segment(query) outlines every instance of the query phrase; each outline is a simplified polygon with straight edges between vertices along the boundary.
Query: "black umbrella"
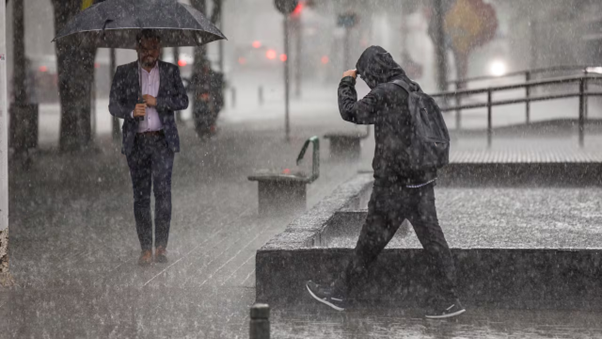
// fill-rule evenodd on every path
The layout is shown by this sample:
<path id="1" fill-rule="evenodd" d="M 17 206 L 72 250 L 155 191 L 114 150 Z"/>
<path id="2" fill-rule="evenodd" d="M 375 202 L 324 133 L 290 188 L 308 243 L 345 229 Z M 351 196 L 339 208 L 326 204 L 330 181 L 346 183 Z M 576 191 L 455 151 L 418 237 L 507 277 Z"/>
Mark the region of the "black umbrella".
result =
<path id="1" fill-rule="evenodd" d="M 154 29 L 161 37 L 161 44 L 165 47 L 188 46 L 199 46 L 214 41 L 227 38 L 203 14 L 190 6 L 179 3 L 175 0 L 107 0 L 92 6 L 78 14 L 60 31 L 53 41 L 65 37 L 76 34 L 84 41 L 91 41 L 96 47 L 136 49 L 136 35 L 143 29 Z"/>

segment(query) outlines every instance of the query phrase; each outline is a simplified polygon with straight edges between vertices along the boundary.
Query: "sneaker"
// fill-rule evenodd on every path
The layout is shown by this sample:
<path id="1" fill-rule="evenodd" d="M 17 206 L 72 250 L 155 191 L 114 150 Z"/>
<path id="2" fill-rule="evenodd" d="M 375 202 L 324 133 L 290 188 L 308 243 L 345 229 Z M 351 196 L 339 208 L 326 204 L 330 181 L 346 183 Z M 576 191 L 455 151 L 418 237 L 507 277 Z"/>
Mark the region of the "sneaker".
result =
<path id="1" fill-rule="evenodd" d="M 445 304 L 448 306 L 435 307 L 430 310 L 426 313 L 425 317 L 429 319 L 443 319 L 452 317 L 457 316 L 465 312 L 464 308 L 457 298 L 455 301 L 450 304 Z"/>
<path id="2" fill-rule="evenodd" d="M 321 285 L 317 284 L 310 280 L 306 284 L 306 288 L 312 297 L 318 301 L 329 306 L 334 309 L 338 311 L 344 311 L 347 306 L 346 298 L 337 294 L 333 286 L 327 285 Z"/>

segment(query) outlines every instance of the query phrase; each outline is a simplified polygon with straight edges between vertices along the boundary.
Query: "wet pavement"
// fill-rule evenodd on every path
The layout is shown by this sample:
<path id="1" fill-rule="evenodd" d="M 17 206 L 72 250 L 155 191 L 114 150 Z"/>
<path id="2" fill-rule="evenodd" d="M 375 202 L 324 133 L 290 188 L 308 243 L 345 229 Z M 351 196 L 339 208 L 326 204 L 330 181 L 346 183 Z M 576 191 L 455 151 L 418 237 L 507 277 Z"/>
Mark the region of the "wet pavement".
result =
<path id="1" fill-rule="evenodd" d="M 602 329 L 599 313 L 571 312 L 485 309 L 481 308 L 469 308 L 467 313 L 455 319 L 440 321 L 425 320 L 417 310 L 405 310 L 401 307 L 396 309 L 378 308 L 366 308 L 359 310 L 348 310 L 341 314 L 319 305 L 319 309 L 309 306 L 302 310 L 293 309 L 277 310 L 272 318 L 274 338 L 353 339 L 368 338 L 440 339 L 447 338 L 491 338 L 518 339 L 563 338 L 577 339 L 602 338 Z"/>
<path id="2" fill-rule="evenodd" d="M 97 139 L 98 150 L 82 155 L 60 155 L 43 149 L 36 155 L 33 168 L 27 173 L 12 164 L 10 172 L 10 266 L 18 286 L 11 290 L 0 290 L 0 338 L 248 338 L 248 308 L 254 301 L 254 252 L 285 227 L 296 216 L 260 217 L 257 213 L 257 184 L 245 179 L 253 170 L 294 168 L 294 160 L 305 138 L 339 128 L 327 119 L 304 124 L 295 129 L 291 144 L 284 143 L 282 131 L 264 124 L 248 125 L 241 123 L 224 124 L 217 138 L 204 144 L 196 139 L 190 128 L 181 128 L 183 152 L 176 157 L 173 184 L 173 215 L 168 264 L 142 268 L 136 265 L 139 249 L 133 222 L 132 195 L 126 163 L 117 146 L 102 136 Z M 466 316 L 454 321 L 430 322 L 420 318 L 421 310 L 398 308 L 366 308 L 337 313 L 308 301 L 304 304 L 273 310 L 272 325 L 274 338 L 602 338 L 601 314 L 580 312 L 497 310 L 494 304 L 487 308 L 470 308 Z M 328 159 L 327 147 L 323 146 L 321 178 L 308 188 L 308 206 L 312 206 L 358 170 L 369 166 L 372 144 L 368 141 L 360 161 L 352 164 Z M 587 202 L 599 196 L 597 189 L 574 194 Z M 543 199 L 554 192 L 539 192 L 544 203 L 563 204 L 563 197 Z M 550 213 L 535 205 L 525 209 L 526 215 L 537 211 L 543 215 Z M 596 210 L 597 202 L 589 202 L 588 208 Z M 484 195 L 475 194 L 474 199 L 484 199 Z"/>
<path id="3" fill-rule="evenodd" d="M 602 250 L 602 188 L 510 188 L 488 187 L 476 188 L 436 187 L 437 211 L 441 226 L 451 248 L 460 249 L 519 249 Z M 357 240 L 361 225 L 355 222 L 350 230 L 340 232 L 320 246 L 347 248 L 352 248 Z M 387 248 L 422 248 L 412 228 L 405 224 L 389 244 Z M 365 205 L 360 207 L 363 213 L 367 213 L 367 199 L 363 199 Z M 366 197 L 372 192 L 368 190 Z"/>

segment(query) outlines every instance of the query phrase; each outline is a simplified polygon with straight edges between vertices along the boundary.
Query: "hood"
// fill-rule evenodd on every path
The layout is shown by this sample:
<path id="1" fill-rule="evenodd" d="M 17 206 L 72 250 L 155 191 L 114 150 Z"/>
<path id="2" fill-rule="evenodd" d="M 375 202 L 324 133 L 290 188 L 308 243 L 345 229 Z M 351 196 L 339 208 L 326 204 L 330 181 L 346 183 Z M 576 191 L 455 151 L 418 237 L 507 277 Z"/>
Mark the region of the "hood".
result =
<path id="1" fill-rule="evenodd" d="M 364 51 L 360 57 L 356 65 L 357 73 L 366 83 L 371 89 L 375 88 L 378 84 L 390 82 L 396 79 L 402 79 L 411 84 L 410 80 L 406 75 L 400 65 L 395 62 L 390 54 L 383 48 L 379 46 L 371 46 Z"/>

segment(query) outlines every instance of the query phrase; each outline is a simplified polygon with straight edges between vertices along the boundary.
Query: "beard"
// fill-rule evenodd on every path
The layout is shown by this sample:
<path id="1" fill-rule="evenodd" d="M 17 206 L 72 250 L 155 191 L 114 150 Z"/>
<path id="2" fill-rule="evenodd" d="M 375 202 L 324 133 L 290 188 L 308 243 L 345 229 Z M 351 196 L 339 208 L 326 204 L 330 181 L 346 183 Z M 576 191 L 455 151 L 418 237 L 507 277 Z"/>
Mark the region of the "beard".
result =
<path id="1" fill-rule="evenodd" d="M 142 60 L 142 65 L 145 67 L 154 67 L 158 59 L 153 58 L 151 57 L 147 57 Z"/>

